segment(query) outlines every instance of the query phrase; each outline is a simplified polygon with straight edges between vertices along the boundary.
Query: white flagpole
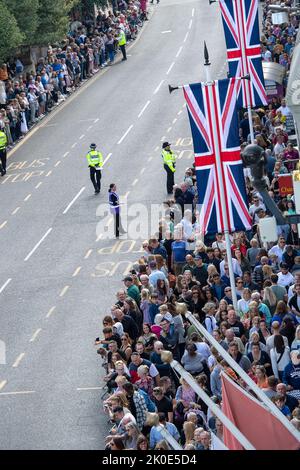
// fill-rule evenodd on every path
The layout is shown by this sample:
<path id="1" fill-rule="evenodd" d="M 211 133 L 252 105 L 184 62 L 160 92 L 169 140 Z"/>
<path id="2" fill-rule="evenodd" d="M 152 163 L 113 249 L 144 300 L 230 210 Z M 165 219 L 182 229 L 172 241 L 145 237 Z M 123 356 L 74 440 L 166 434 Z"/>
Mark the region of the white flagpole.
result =
<path id="1" fill-rule="evenodd" d="M 220 420 L 223 424 L 234 436 L 246 450 L 255 450 L 255 448 L 245 436 L 241 432 L 230 420 L 223 412 L 219 406 L 217 406 L 198 384 L 195 380 L 182 366 L 182 365 L 175 360 L 172 360 L 170 363 L 172 369 L 176 370 L 180 375 L 192 388 L 196 393 L 206 404 L 210 409 Z"/>
<path id="2" fill-rule="evenodd" d="M 229 225 L 227 215 L 225 200 L 225 192 L 224 183 L 222 175 L 222 167 L 220 151 L 218 144 L 217 131 L 216 124 L 218 117 L 214 108 L 213 102 L 212 87 L 213 83 L 211 80 L 210 69 L 210 65 L 208 53 L 206 43 L 204 43 L 205 70 L 207 83 L 204 85 L 208 87 L 209 96 L 211 105 L 212 119 L 212 124 L 213 136 L 215 147 L 215 156 L 217 169 L 220 176 L 219 179 L 219 183 L 221 195 L 221 203 L 222 215 L 224 222 L 224 231 L 227 257 L 227 261 L 229 269 L 230 283 L 231 286 L 233 305 L 237 313 L 237 299 L 235 279 L 234 275 L 232 258 L 231 247 L 231 243 L 229 233 Z"/>
<path id="3" fill-rule="evenodd" d="M 300 441 L 300 433 L 290 422 L 276 406 L 248 375 L 230 355 L 215 339 L 201 324 L 190 312 L 187 312 L 186 317 L 198 330 L 219 353 L 228 364 L 240 377 L 266 406 L 269 411 L 277 418 L 292 435 Z"/>

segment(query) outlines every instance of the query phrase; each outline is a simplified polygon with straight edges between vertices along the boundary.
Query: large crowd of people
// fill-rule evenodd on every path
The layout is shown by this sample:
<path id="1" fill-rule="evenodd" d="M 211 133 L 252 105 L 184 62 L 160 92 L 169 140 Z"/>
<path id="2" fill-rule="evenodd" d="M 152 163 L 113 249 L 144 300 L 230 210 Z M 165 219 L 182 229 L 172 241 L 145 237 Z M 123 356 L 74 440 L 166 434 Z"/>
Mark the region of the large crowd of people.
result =
<path id="1" fill-rule="evenodd" d="M 34 71 L 27 72 L 20 58 L 10 61 L 6 64 L 0 64 L 0 109 L 0 129 L 5 131 L 8 141 L 8 148 L 12 147 L 19 139 L 23 138 L 30 128 L 78 88 L 86 80 L 103 68 L 112 65 L 119 50 L 119 43 L 118 38 L 121 30 L 125 31 L 127 42 L 133 41 L 136 37 L 139 29 L 147 18 L 145 0 L 118 0 L 114 5 L 113 12 L 99 13 L 95 21 L 88 17 L 83 21 L 74 21 L 66 38 L 58 46 L 49 46 L 46 57 L 39 58 Z"/>
<path id="2" fill-rule="evenodd" d="M 177 375 L 165 359 L 163 351 L 170 351 L 176 359 L 218 406 L 222 405 L 221 371 L 223 371 L 240 384 L 239 378 L 222 357 L 185 317 L 189 311 L 207 330 L 275 404 L 282 413 L 300 430 L 300 247 L 297 226 L 292 224 L 278 225 L 278 243 L 263 243 L 260 236 L 259 219 L 271 216 L 261 196 L 253 187 L 251 175 L 245 170 L 249 210 L 253 223 L 251 231 L 231 234 L 231 248 L 236 289 L 238 301 L 234 309 L 224 236 L 220 233 L 201 236 L 197 220 L 197 186 L 195 168 L 187 168 L 182 181 L 173 187 L 173 197 L 165 202 L 166 212 L 160 223 L 158 232 L 143 242 L 143 254 L 120 285 L 109 314 L 104 316 L 102 334 L 96 341 L 98 353 L 102 356 L 106 370 L 103 407 L 112 426 L 106 438 L 106 448 L 111 450 L 136 449 L 140 450 L 155 449 L 166 450 L 172 448 L 162 434 L 162 426 L 187 450 L 211 450 L 213 434 L 223 441 L 223 425 L 185 380 Z M 266 158 L 265 170 L 270 195 L 283 215 L 295 214 L 294 195 L 281 196 L 278 183 L 279 175 L 287 174 L 297 167 L 299 155 L 286 132 L 286 117 L 290 112 L 283 97 L 274 96 L 267 107 L 257 109 L 253 114 L 255 142 L 265 150 Z M 264 33 L 262 37 L 263 59 L 277 61 L 288 69 L 300 18 L 292 15 L 288 25 L 272 26 L 270 14 L 264 10 Z M 249 119 L 246 113 L 240 123 L 241 152 L 250 141 Z"/>

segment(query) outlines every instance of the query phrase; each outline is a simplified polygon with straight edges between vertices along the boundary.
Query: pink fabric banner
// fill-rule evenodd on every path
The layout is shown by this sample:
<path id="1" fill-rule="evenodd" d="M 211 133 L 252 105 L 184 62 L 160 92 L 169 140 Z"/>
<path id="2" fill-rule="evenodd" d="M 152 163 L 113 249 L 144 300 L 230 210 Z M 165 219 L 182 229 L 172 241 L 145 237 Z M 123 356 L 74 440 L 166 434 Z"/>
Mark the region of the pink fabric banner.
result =
<path id="1" fill-rule="evenodd" d="M 286 429 L 278 419 L 273 415 L 257 400 L 239 386 L 226 375 L 222 373 L 222 411 L 252 444 L 256 450 L 296 450 L 300 448 L 300 443 L 294 435 Z M 224 425 L 224 444 L 231 450 L 243 450 L 242 446 Z"/>

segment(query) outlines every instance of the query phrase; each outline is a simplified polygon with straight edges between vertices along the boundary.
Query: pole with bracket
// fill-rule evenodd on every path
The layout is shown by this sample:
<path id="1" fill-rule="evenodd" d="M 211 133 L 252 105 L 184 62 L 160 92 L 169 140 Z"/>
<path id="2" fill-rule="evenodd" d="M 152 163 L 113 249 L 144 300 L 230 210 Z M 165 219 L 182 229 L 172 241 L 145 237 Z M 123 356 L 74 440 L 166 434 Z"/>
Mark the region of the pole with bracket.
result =
<path id="1" fill-rule="evenodd" d="M 231 244 L 229 232 L 229 225 L 226 208 L 225 199 L 225 183 L 223 176 L 221 157 L 221 149 L 219 148 L 218 141 L 216 123 L 218 119 L 217 110 L 215 110 L 212 90 L 212 86 L 215 86 L 215 82 L 211 80 L 209 54 L 205 41 L 204 44 L 204 52 L 205 64 L 204 62 L 207 83 L 204 85 L 208 87 L 209 98 L 211 105 L 210 109 L 212 116 L 212 129 L 213 133 L 212 138 L 214 140 L 215 148 L 215 158 L 217 170 L 219 176 L 220 196 L 222 215 L 224 223 L 224 231 L 226 247 L 227 259 L 229 270 L 230 282 L 232 294 L 232 297 L 234 308 L 237 312 L 237 300 L 236 287 L 233 266 L 231 248 Z"/>
<path id="2" fill-rule="evenodd" d="M 193 315 L 193 314 L 187 311 L 186 317 L 208 341 L 219 353 L 228 364 L 241 378 L 256 395 L 265 405 L 270 412 L 270 413 L 274 415 L 292 435 L 300 441 L 300 433 L 290 422 L 276 406 L 267 396 L 248 375 L 230 355 L 215 339 L 201 324 Z"/>

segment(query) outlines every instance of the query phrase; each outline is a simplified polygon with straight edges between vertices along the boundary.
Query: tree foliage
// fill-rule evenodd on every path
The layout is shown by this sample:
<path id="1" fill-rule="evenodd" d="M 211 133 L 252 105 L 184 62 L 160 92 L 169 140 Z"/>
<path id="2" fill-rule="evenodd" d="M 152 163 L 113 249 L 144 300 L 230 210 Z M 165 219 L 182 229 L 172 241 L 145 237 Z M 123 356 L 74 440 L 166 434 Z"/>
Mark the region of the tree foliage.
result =
<path id="1" fill-rule="evenodd" d="M 32 44 L 34 36 L 38 26 L 38 14 L 39 0 L 5 0 L 7 6 L 9 10 L 14 16 L 17 22 L 18 26 L 24 37 L 24 44 Z"/>
<path id="2" fill-rule="evenodd" d="M 67 2 L 64 0 L 39 0 L 38 15 L 38 27 L 34 39 L 35 44 L 42 45 L 46 45 L 61 40 L 65 35 L 68 30 L 69 20 Z"/>
<path id="3" fill-rule="evenodd" d="M 0 61 L 7 60 L 20 45 L 37 45 L 41 46 L 55 43 L 63 39 L 68 30 L 70 21 L 69 14 L 73 8 L 79 8 L 82 13 L 93 13 L 94 9 L 94 3 L 99 6 L 106 6 L 106 0 L 0 0 Z"/>
<path id="4" fill-rule="evenodd" d="M 0 58 L 0 62 L 6 61 L 9 55 L 14 53 L 14 51 L 23 41 L 24 37 L 20 30 L 18 26 L 17 21 L 14 16 L 9 10 L 4 0 L 0 0 Z"/>

